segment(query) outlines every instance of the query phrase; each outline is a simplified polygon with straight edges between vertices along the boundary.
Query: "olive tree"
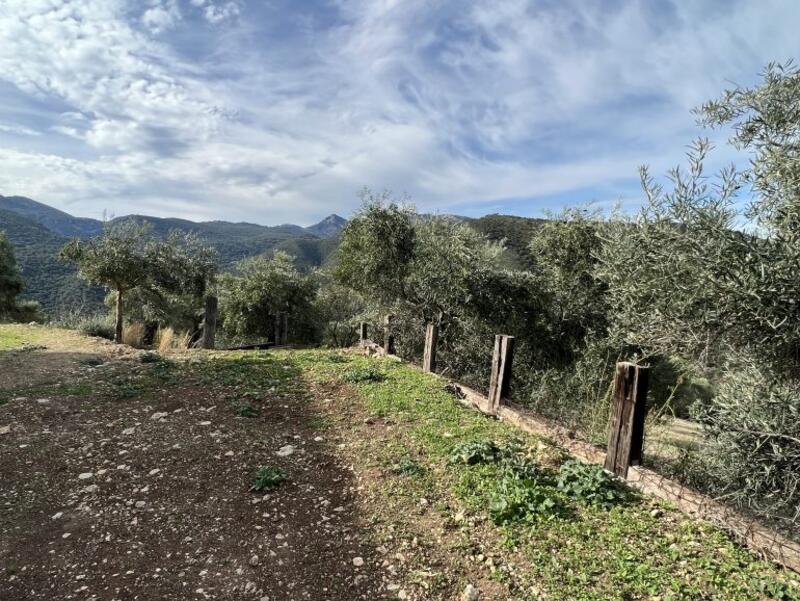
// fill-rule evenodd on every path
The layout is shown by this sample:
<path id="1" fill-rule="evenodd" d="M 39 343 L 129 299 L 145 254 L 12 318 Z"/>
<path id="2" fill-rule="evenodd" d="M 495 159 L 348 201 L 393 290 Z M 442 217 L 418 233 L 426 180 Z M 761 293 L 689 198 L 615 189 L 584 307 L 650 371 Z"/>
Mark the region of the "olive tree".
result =
<path id="1" fill-rule="evenodd" d="M 706 448 L 691 476 L 743 507 L 777 519 L 797 520 L 793 510 L 800 502 L 800 443 L 796 429 L 800 367 L 800 108 L 800 72 L 791 65 L 769 65 L 759 86 L 732 89 L 697 110 L 702 124 L 732 127 L 731 144 L 750 155 L 750 165 L 742 170 L 724 169 L 716 180 L 709 180 L 703 168 L 710 145 L 703 139 L 691 147 L 688 169 L 677 168 L 669 173 L 670 186 L 666 190 L 643 168 L 641 177 L 648 202 L 636 218 L 617 220 L 604 232 L 597 273 L 607 283 L 612 335 L 641 350 L 644 355 L 678 355 L 709 378 L 713 385 L 711 400 L 694 408 L 707 430 Z"/>
<path id="2" fill-rule="evenodd" d="M 106 225 L 101 236 L 90 240 L 73 239 L 64 246 L 60 253 L 61 260 L 77 264 L 80 277 L 92 283 L 105 286 L 115 292 L 115 329 L 114 340 L 118 343 L 122 341 L 125 294 L 143 283 L 149 275 L 151 249 L 147 246 L 149 228 L 131 221 L 125 221 L 120 223 Z"/>
<path id="3" fill-rule="evenodd" d="M 348 223 L 341 235 L 339 248 L 336 254 L 335 276 L 343 284 L 380 303 L 389 304 L 408 297 L 409 293 L 406 287 L 406 281 L 414 251 L 416 233 L 413 222 L 414 210 L 402 201 L 395 201 L 388 192 L 375 194 L 366 190 L 361 194 L 364 203 L 361 209 Z"/>
<path id="4" fill-rule="evenodd" d="M 235 273 L 222 274 L 218 284 L 220 295 L 220 313 L 226 332 L 237 338 L 268 337 L 274 326 L 274 319 L 283 312 L 300 321 L 313 311 L 313 302 L 318 288 L 314 274 L 303 274 L 296 269 L 293 257 L 279 250 L 271 257 L 264 255 L 243 260 L 236 267 Z"/>
<path id="5" fill-rule="evenodd" d="M 138 286 L 128 293 L 129 317 L 147 324 L 151 332 L 161 325 L 188 331 L 194 339 L 200 330 L 205 296 L 214 285 L 217 271 L 217 255 L 215 250 L 203 242 L 194 233 L 171 232 L 165 240 L 150 240 L 147 254 L 148 268 L 147 278 Z"/>

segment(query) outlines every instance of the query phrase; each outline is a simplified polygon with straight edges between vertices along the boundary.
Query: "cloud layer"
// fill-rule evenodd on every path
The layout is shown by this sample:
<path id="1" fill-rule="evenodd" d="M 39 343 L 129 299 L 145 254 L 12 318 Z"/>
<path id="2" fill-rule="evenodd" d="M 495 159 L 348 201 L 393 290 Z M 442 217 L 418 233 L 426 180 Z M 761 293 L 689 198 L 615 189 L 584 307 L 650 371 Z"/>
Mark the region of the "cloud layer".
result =
<path id="1" fill-rule="evenodd" d="M 81 215 L 147 213 L 190 218 L 309 223 L 331 212 L 347 213 L 357 205 L 356 191 L 364 185 L 408 192 L 422 209 L 477 214 L 499 210 L 524 214 L 586 200 L 637 202 L 636 167 L 645 161 L 659 170 L 680 160 L 685 144 L 697 133 L 688 110 L 734 83 L 751 84 L 766 61 L 791 59 L 800 25 L 800 8 L 791 0 L 688 2 L 613 1 L 601 3 L 505 0 L 501 2 L 428 2 L 421 0 L 340 0 L 321 2 L 218 0 L 2 0 L 0 8 L 0 194 L 24 194 Z"/>

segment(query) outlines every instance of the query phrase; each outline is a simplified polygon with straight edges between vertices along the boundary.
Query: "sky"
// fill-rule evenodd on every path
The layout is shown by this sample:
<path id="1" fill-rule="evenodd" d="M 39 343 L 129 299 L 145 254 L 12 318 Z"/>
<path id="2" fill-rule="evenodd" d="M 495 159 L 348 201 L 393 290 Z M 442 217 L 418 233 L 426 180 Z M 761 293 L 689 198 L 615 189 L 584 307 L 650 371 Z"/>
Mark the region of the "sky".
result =
<path id="1" fill-rule="evenodd" d="M 735 85 L 752 85 L 767 62 L 800 59 L 800 3 L 796 0 L 163 0 L 0 0 L 0 195 L 24 195 L 79 216 L 146 214 L 191 219 L 310 224 L 333 212 L 346 217 L 359 207 L 362 187 L 408 195 L 421 211 L 477 216 L 497 212 L 530 216 L 590 202 L 600 209 L 619 203 L 627 211 L 642 203 L 637 167 L 648 163 L 657 174 L 682 161 L 687 145 L 700 134 L 718 141 L 711 167 L 744 160 L 725 145 L 724 132 L 705 132 L 697 127 L 690 109 Z"/>

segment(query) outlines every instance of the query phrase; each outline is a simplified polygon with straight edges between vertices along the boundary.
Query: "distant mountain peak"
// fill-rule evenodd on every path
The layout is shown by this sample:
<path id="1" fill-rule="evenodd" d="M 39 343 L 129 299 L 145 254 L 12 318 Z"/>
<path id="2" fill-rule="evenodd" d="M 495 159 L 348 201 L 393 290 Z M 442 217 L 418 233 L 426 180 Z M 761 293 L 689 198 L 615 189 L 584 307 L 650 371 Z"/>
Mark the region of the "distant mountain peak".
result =
<path id="1" fill-rule="evenodd" d="M 311 226 L 306 227 L 305 230 L 317 236 L 323 238 L 330 238 L 339 234 L 347 223 L 347 220 L 336 214 L 331 214 L 319 222 Z"/>
<path id="2" fill-rule="evenodd" d="M 62 236 L 70 237 L 74 236 L 81 237 L 90 237 L 99 234 L 102 230 L 102 222 L 92 219 L 75 217 L 64 212 L 26 197 L 16 196 L 0 196 L 0 208 L 18 214 L 31 220 Z"/>

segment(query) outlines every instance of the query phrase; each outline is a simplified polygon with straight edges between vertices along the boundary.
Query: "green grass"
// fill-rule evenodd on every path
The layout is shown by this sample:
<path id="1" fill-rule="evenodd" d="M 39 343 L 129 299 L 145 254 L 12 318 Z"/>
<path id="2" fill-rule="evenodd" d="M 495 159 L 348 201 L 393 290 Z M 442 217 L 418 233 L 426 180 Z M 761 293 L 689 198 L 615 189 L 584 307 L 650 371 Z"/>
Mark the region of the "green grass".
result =
<path id="1" fill-rule="evenodd" d="M 507 545 L 524 555 L 530 565 L 527 576 L 551 599 L 575 600 L 636 599 L 641 598 L 747 600 L 763 598 L 800 599 L 799 577 L 751 555 L 718 529 L 663 507 L 654 513 L 655 501 L 632 494 L 618 494 L 596 470 L 571 463 L 559 471 L 558 466 L 536 465 L 537 455 L 553 457 L 541 440 L 461 406 L 445 388 L 442 380 L 405 364 L 356 356 L 348 363 L 330 362 L 324 352 L 295 350 L 290 356 L 298 367 L 317 381 L 348 381 L 359 392 L 370 414 L 391 419 L 403 433 L 406 443 L 375 449 L 382 462 L 402 467 L 399 474 L 411 473 L 418 482 L 417 494 L 457 499 L 471 512 L 497 518 L 497 530 Z M 509 477 L 507 460 L 496 460 L 487 440 L 497 446 L 516 445 L 515 458 L 533 463 L 543 476 Z M 414 464 L 433 466 L 437 471 L 435 478 L 410 468 L 408 447 L 415 450 Z M 353 374 L 381 374 L 382 378 L 353 378 Z"/>
<path id="2" fill-rule="evenodd" d="M 25 337 L 15 331 L 2 328 L 0 331 L 0 351 L 17 349 L 22 347 L 26 342 Z"/>

